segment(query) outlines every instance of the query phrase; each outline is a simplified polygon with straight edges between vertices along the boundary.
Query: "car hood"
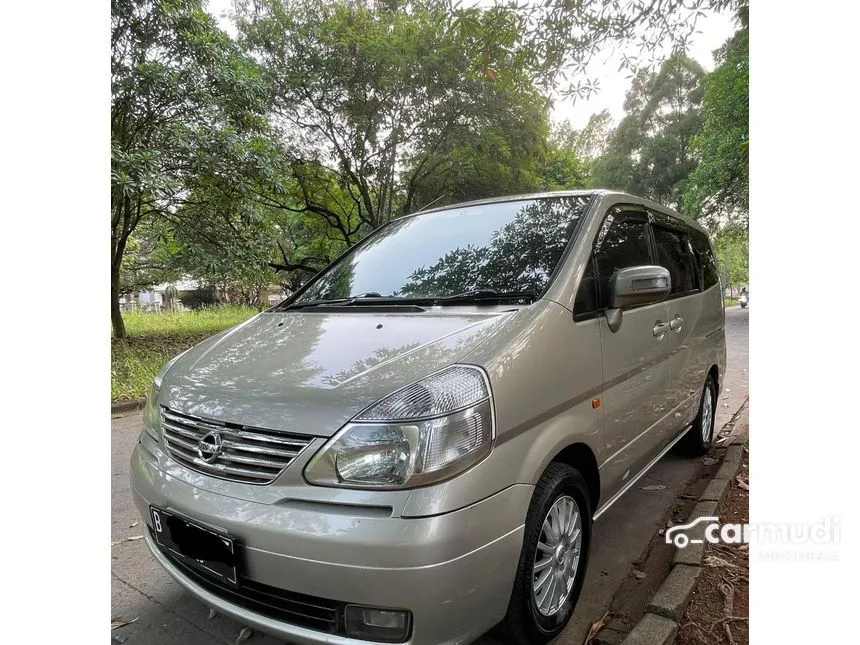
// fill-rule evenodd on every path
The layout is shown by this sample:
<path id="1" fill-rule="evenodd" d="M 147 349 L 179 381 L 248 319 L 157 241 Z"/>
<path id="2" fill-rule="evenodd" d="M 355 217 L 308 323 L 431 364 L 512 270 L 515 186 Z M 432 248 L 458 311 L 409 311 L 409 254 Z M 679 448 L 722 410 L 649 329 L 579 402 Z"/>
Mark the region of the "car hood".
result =
<path id="1" fill-rule="evenodd" d="M 386 395 L 452 363 L 476 347 L 507 320 L 514 318 L 517 310 L 494 307 L 488 310 L 438 308 L 421 313 L 332 312 L 292 311 L 263 313 L 236 327 L 207 340 L 182 355 L 166 373 L 162 382 L 160 403 L 176 411 L 195 416 L 306 435 L 329 437 L 362 409 Z"/>

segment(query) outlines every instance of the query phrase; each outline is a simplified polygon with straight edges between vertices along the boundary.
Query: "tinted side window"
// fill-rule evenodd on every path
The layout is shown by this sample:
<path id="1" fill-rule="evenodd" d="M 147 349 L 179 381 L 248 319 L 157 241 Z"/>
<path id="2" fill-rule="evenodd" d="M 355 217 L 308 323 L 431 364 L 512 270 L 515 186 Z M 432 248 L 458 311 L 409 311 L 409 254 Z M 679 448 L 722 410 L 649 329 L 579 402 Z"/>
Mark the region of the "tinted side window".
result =
<path id="1" fill-rule="evenodd" d="M 595 258 L 596 263 L 599 298 L 602 307 L 608 302 L 608 290 L 610 279 L 615 272 L 621 269 L 636 266 L 652 264 L 647 231 L 647 221 L 643 218 L 623 214 L 606 221 L 609 227 L 602 239 L 598 241 L 598 246 Z"/>
<path id="2" fill-rule="evenodd" d="M 719 276 L 717 262 L 709 242 L 706 236 L 698 232 L 694 232 L 692 236 L 692 244 L 701 268 L 703 289 L 707 289 L 719 283 Z"/>
<path id="3" fill-rule="evenodd" d="M 686 235 L 680 232 L 666 229 L 659 227 L 654 227 L 653 231 L 656 245 L 658 264 L 669 270 L 671 277 L 671 294 L 682 294 L 697 290 L 697 284 L 695 276 L 697 272 L 694 266 Z"/>

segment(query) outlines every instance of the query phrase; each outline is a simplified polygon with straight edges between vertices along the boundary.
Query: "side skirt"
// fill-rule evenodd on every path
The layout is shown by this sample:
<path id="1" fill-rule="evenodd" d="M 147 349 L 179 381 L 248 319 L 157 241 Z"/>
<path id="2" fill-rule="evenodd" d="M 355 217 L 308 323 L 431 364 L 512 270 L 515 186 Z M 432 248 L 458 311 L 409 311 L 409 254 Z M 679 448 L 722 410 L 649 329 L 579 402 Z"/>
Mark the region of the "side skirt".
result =
<path id="1" fill-rule="evenodd" d="M 626 483 L 624 487 L 603 504 L 595 513 L 593 519 L 596 520 L 621 497 L 664 456 L 668 453 L 671 449 L 691 428 L 692 424 L 687 426 L 650 462 L 637 474 Z"/>

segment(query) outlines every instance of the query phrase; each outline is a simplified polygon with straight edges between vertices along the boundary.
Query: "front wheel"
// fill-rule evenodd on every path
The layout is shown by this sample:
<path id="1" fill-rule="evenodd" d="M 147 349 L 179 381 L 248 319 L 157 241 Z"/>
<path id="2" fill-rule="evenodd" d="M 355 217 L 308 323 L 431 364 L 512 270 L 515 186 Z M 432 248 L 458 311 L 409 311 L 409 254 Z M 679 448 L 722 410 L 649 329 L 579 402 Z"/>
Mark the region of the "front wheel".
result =
<path id="1" fill-rule="evenodd" d="M 549 642 L 563 630 L 571 616 L 584 582 L 591 540 L 592 512 L 585 480 L 577 470 L 565 464 L 551 463 L 536 486 L 527 515 L 522 551 L 506 617 L 503 625 L 512 641 L 525 645 Z"/>

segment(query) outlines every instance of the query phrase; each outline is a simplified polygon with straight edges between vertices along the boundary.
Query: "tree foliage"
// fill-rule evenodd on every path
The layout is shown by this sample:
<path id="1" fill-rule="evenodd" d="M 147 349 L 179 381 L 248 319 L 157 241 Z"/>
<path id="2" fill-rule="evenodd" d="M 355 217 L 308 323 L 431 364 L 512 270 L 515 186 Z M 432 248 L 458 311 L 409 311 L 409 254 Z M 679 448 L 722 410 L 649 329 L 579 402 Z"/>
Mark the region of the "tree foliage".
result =
<path id="1" fill-rule="evenodd" d="M 748 232 L 737 226 L 726 226 L 719 230 L 713 238 L 714 248 L 723 274 L 722 278 L 725 283 L 733 286 L 749 284 L 749 237 Z"/>
<path id="2" fill-rule="evenodd" d="M 642 71 L 637 74 L 627 94 L 624 107 L 626 114 L 609 139 L 606 151 L 592 166 L 592 183 L 599 187 L 622 190 L 647 197 L 674 207 L 679 204 L 689 175 L 697 163 L 690 149 L 690 141 L 701 127 L 700 111 L 703 92 L 702 83 L 705 73 L 701 66 L 683 53 L 677 51 L 656 71 Z"/>
<path id="3" fill-rule="evenodd" d="M 719 102 L 732 82 L 727 71 L 706 86 L 706 128 L 693 140 L 697 157 L 690 153 L 690 139 L 700 130 L 701 68 L 679 53 L 657 68 L 653 64 L 668 44 L 680 52 L 704 9 L 732 7 L 737 0 L 586 0 L 573 7 L 565 0 L 469 6 L 447 0 L 236 0 L 234 16 L 238 35 L 231 39 L 204 10 L 203 0 L 112 0 L 111 249 L 112 323 L 116 337 L 124 336 L 118 294 L 182 276 L 196 277 L 222 295 L 259 306 L 260 288 L 275 281 L 290 291 L 360 238 L 391 218 L 423 207 L 502 194 L 602 185 L 630 190 L 672 204 L 684 194 L 704 210 L 717 197 L 716 178 L 732 176 L 715 135 L 731 111 Z M 635 74 L 624 120 L 614 128 L 608 112 L 596 114 L 582 131 L 549 126 L 550 97 L 588 94 L 598 86 L 586 71 L 593 54 L 611 44 L 622 49 L 622 66 Z M 705 169 L 694 172 L 695 191 L 684 186 L 700 157 Z M 721 67 L 734 65 L 735 49 L 727 46 Z"/>
<path id="4" fill-rule="evenodd" d="M 257 173 L 270 153 L 266 131 L 266 93 L 259 67 L 241 53 L 227 35 L 216 27 L 214 20 L 203 8 L 200 0 L 116 0 L 112 1 L 111 205 L 111 308 L 114 336 L 123 338 L 125 331 L 117 301 L 121 287 L 121 267 L 128 241 L 141 223 L 156 218 L 197 231 L 198 236 L 215 241 L 208 231 L 210 218 L 241 219 L 242 214 L 232 210 L 215 208 L 222 200 L 207 203 L 215 212 L 209 217 L 184 218 L 186 205 L 199 198 L 201 194 L 231 196 L 233 204 L 248 185 L 248 178 Z"/>
<path id="5" fill-rule="evenodd" d="M 395 6 L 373 7 L 357 2 L 259 0 L 251 4 L 240 4 L 237 19 L 243 47 L 260 60 L 273 81 L 272 111 L 277 131 L 289 150 L 291 191 L 264 196 L 271 207 L 321 218 L 347 245 L 401 212 L 408 212 L 437 197 L 436 190 L 451 200 L 485 193 L 500 185 L 530 184 L 544 138 L 547 104 L 531 83 L 518 43 L 517 18 L 511 10 L 499 7 L 451 12 L 441 3 L 410 3 L 408 11 Z"/>
<path id="6" fill-rule="evenodd" d="M 684 200 L 686 211 L 714 222 L 720 219 L 739 222 L 746 227 L 749 206 L 749 31 L 744 12 L 741 17 L 742 26 L 717 53 L 718 65 L 705 81 L 703 107 L 703 127 L 690 143 L 699 165 L 691 172 Z"/>

